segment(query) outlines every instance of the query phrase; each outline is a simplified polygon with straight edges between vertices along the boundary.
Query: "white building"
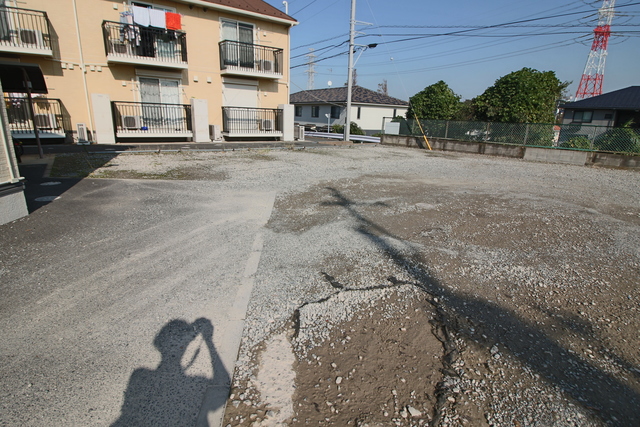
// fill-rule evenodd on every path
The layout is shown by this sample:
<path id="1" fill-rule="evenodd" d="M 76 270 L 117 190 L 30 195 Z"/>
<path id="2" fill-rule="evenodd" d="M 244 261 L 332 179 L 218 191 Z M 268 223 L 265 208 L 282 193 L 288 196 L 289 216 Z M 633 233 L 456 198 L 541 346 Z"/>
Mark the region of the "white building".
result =
<path id="1" fill-rule="evenodd" d="M 346 114 L 347 88 L 343 87 L 331 88 L 302 91 L 290 95 L 290 103 L 295 105 L 295 123 L 307 127 L 315 126 L 326 130 L 327 125 L 345 124 Z M 354 86 L 352 92 L 351 121 L 356 123 L 368 134 L 381 133 L 384 117 L 394 117 L 400 115 L 404 116 L 408 107 L 408 102 L 358 86 Z"/>

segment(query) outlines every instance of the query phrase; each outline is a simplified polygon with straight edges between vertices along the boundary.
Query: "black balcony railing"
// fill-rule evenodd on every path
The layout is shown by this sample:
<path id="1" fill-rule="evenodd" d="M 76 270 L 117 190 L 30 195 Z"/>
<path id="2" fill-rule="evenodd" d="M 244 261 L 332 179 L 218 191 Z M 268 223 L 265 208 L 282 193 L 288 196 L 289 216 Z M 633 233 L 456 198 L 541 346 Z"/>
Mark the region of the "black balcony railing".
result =
<path id="1" fill-rule="evenodd" d="M 7 110 L 10 131 L 15 134 L 26 134 L 34 132 L 34 120 L 40 132 L 60 135 L 71 129 L 69 116 L 63 106 L 59 99 L 39 98 L 33 98 L 33 109 L 34 113 L 33 117 L 31 116 L 27 98 L 9 97 L 5 97 L 5 102 Z"/>
<path id="2" fill-rule="evenodd" d="M 277 48 L 233 41 L 225 40 L 220 43 L 220 62 L 222 70 L 230 70 L 282 75 L 283 50 Z"/>
<path id="3" fill-rule="evenodd" d="M 186 33 L 179 31 L 167 30 L 109 21 L 104 21 L 102 25 L 106 54 L 111 57 L 126 58 L 151 59 L 162 62 L 183 64 L 187 62 Z"/>
<path id="4" fill-rule="evenodd" d="M 33 49 L 44 50 L 51 50 L 51 37 L 50 24 L 46 12 L 34 10 L 0 6 L 0 49 L 5 48 Z"/>
<path id="5" fill-rule="evenodd" d="M 141 133 L 184 134 L 192 131 L 191 120 L 191 105 L 185 104 L 172 104 L 132 102 L 112 101 L 112 107 L 115 127 L 117 132 L 124 133 Z"/>
<path id="6" fill-rule="evenodd" d="M 257 135 L 280 134 L 282 131 L 282 110 L 276 109 L 253 108 L 237 107 L 223 107 L 223 131 L 231 136 L 236 135 L 244 136 Z"/>

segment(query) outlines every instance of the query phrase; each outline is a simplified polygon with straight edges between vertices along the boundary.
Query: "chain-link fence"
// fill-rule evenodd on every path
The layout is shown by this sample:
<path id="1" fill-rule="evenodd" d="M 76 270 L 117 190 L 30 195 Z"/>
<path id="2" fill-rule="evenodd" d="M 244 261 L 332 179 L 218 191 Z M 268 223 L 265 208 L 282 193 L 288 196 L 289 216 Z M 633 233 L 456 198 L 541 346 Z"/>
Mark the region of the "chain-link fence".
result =
<path id="1" fill-rule="evenodd" d="M 406 136 L 421 136 L 423 130 L 427 137 L 471 141 L 488 142 L 530 146 L 563 148 L 567 149 L 616 152 L 627 153 L 640 153 L 640 129 L 636 128 L 598 126 L 578 124 L 571 124 L 559 125 L 551 124 L 479 122 L 467 121 L 421 120 L 420 124 L 415 120 L 385 118 L 384 123 L 385 133 L 396 134 Z M 387 125 L 391 122 L 396 122 L 391 126 Z"/>

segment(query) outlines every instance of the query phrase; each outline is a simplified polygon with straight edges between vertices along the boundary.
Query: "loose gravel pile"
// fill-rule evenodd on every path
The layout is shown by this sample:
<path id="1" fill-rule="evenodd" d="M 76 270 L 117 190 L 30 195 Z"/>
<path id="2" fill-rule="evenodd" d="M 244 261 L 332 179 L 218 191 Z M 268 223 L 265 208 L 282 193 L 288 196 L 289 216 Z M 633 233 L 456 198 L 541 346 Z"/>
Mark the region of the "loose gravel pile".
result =
<path id="1" fill-rule="evenodd" d="M 374 146 L 348 148 L 139 155 L 119 155 L 93 176 L 126 177 L 145 164 L 145 174 L 167 179 L 210 180 L 212 187 L 278 190 L 278 198 L 268 225 L 224 425 L 355 425 L 636 426 L 640 424 L 640 325 L 638 280 L 640 269 L 640 174 L 630 171 L 531 163 L 517 160 Z"/>

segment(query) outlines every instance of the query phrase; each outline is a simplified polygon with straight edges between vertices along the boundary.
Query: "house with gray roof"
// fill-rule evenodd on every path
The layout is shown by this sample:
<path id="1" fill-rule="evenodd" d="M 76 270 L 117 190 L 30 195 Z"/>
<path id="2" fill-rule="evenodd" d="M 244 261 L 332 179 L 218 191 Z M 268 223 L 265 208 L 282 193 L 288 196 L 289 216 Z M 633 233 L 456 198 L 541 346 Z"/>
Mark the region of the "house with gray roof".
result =
<path id="1" fill-rule="evenodd" d="M 295 123 L 310 128 L 325 129 L 336 124 L 345 125 L 346 118 L 347 87 L 338 87 L 303 91 L 290 95 L 290 104 L 295 105 Z M 400 115 L 404 116 L 408 108 L 408 102 L 374 91 L 358 86 L 353 86 L 352 94 L 351 121 L 357 123 L 368 135 L 381 132 L 384 117 L 394 117 Z"/>
<path id="2" fill-rule="evenodd" d="M 640 127 L 640 86 L 631 86 L 626 88 L 607 93 L 578 101 L 564 104 L 564 113 L 563 124 L 584 124 L 613 127 L 620 127 L 631 121 L 633 122 L 632 127 Z"/>

